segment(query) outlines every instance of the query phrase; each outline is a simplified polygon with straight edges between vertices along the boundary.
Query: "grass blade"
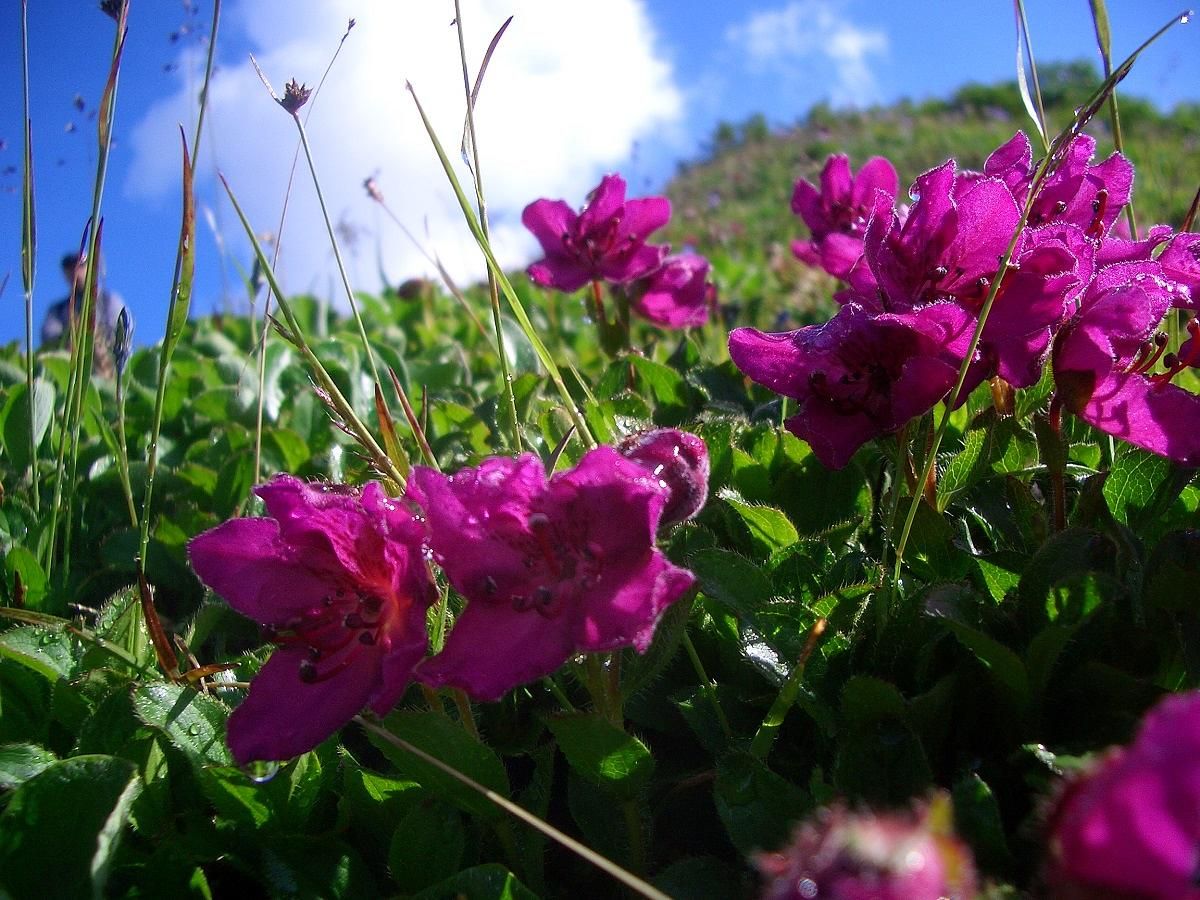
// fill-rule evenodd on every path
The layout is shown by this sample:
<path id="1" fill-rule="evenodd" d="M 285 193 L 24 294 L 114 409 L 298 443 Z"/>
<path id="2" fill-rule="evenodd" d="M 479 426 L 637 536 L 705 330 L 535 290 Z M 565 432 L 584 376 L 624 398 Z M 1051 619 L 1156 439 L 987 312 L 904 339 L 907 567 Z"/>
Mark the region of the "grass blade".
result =
<path id="1" fill-rule="evenodd" d="M 1018 84 L 1021 97 L 1027 111 L 1036 126 L 1045 148 L 1049 149 L 1050 143 L 1040 85 L 1030 39 L 1029 30 L 1023 0 L 1014 0 L 1014 10 L 1017 34 L 1016 55 Z M 1028 67 L 1033 86 L 1032 97 L 1026 75 L 1026 67 Z"/>
<path id="2" fill-rule="evenodd" d="M 526 809 L 478 783 L 464 774 L 366 718 L 359 716 L 355 721 L 379 737 L 430 765 L 484 797 L 503 810 L 606 873 L 638 895 L 653 900 L 670 900 L 669 896 L 591 849 L 560 831 Z"/>
<path id="3" fill-rule="evenodd" d="M 474 117 L 474 108 L 487 66 L 503 34 L 512 20 L 511 15 L 492 38 L 472 89 L 470 82 L 460 1 L 455 0 L 455 23 L 457 32 L 467 109 L 462 148 L 464 159 L 469 139 L 471 151 L 469 164 L 474 182 L 480 227 L 485 240 L 490 240 L 489 224 L 483 187 Z M 488 267 L 489 293 L 497 351 L 501 367 L 502 389 L 510 422 L 512 450 L 519 453 L 522 449 L 522 440 L 517 416 L 513 383 L 503 337 L 498 289 L 495 273 Z"/>
<path id="4" fill-rule="evenodd" d="M 596 442 L 565 385 L 560 371 L 529 318 L 520 300 L 496 258 L 476 216 L 468 201 L 455 172 L 412 86 L 409 82 L 407 88 L 411 94 L 425 128 L 474 238 L 479 245 L 496 280 L 519 324 L 535 350 L 541 363 L 546 368 L 564 403 L 567 412 L 586 445 L 595 446 Z"/>
<path id="5" fill-rule="evenodd" d="M 33 295 L 36 267 L 36 228 L 32 147 L 32 126 L 30 116 L 28 51 L 27 0 L 21 0 L 21 37 L 24 126 L 24 142 L 22 188 L 22 242 L 21 246 L 22 272 L 25 306 L 26 354 L 26 376 L 27 396 L 32 398 L 34 389 L 33 340 Z M 40 514 L 40 494 L 37 469 L 37 449 L 34 445 L 34 403 L 29 402 L 30 476 L 33 510 Z"/>
<path id="6" fill-rule="evenodd" d="M 1106 7 L 1105 0 L 1089 0 L 1090 8 L 1105 78 L 1112 74 L 1111 48 L 1111 32 Z M 1110 93 L 1108 102 L 1114 147 L 1117 152 L 1124 153 L 1124 143 L 1116 93 L 1115 90 Z M 1132 239 L 1137 240 L 1137 227 L 1132 196 L 1124 207 Z"/>

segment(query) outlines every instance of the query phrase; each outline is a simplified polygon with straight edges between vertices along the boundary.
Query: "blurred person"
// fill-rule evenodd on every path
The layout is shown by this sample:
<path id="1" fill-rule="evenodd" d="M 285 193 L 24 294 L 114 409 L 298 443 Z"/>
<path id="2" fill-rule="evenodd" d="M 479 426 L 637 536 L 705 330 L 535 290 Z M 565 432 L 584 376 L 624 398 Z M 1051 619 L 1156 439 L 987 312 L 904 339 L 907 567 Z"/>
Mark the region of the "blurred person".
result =
<path id="1" fill-rule="evenodd" d="M 85 255 L 73 252 L 65 255 L 61 261 L 63 275 L 69 287 L 67 295 L 54 303 L 47 310 L 41 329 L 41 342 L 43 348 L 68 346 L 73 319 L 78 318 L 83 302 L 87 276 L 87 261 Z M 97 373 L 109 375 L 113 372 L 112 346 L 117 318 L 124 307 L 120 298 L 106 289 L 97 277 L 97 289 L 95 299 L 95 327 L 96 337 L 93 368 Z"/>

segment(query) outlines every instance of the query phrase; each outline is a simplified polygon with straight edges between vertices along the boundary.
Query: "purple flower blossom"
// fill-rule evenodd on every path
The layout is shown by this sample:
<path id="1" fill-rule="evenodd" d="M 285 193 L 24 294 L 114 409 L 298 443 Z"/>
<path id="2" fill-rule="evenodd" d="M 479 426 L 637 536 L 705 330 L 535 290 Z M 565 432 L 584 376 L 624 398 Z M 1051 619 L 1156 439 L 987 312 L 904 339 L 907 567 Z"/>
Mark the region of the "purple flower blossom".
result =
<path id="1" fill-rule="evenodd" d="M 358 490 L 306 483 L 286 474 L 256 488 L 271 518 L 235 518 L 193 539 L 189 545 L 190 560 L 199 577 L 234 608 L 263 625 L 278 648 L 254 680 L 249 695 L 228 719 L 228 743 L 237 762 L 288 759 L 313 748 L 367 706 L 382 716 L 392 708 L 410 682 L 413 668 L 426 652 L 425 614 L 435 595 L 420 548 L 423 531 L 407 510 L 388 499 L 377 483 Z"/>
<path id="2" fill-rule="evenodd" d="M 1064 327 L 1056 339 L 1053 362 L 1057 399 L 1072 413 L 1097 428 L 1134 445 L 1186 465 L 1200 465 L 1200 397 L 1170 382 L 1184 369 L 1197 364 L 1200 346 L 1193 338 L 1177 354 L 1164 354 L 1167 336 L 1156 331 L 1169 308 L 1191 299 L 1186 289 L 1164 278 L 1156 262 L 1135 262 L 1110 266 L 1098 273 L 1082 301 L 1079 313 Z M 1198 327 L 1193 319 L 1188 328 L 1194 339 Z M 1165 371 L 1154 372 L 1161 359 Z"/>
<path id="3" fill-rule="evenodd" d="M 650 233 L 665 225 L 670 217 L 670 203 L 666 197 L 651 197 L 625 201 L 626 183 L 619 175 L 606 175 L 592 193 L 586 206 L 578 216 L 563 200 L 538 199 L 523 210 L 522 221 L 539 241 L 546 255 L 527 269 L 529 276 L 535 283 L 567 292 L 576 291 L 591 280 L 623 284 L 647 275 L 661 264 L 669 249 L 664 245 L 649 245 L 645 242 Z"/>
<path id="4" fill-rule="evenodd" d="M 1091 165 L 1095 152 L 1095 140 L 1087 134 L 1079 134 L 1065 147 L 1058 162 L 1045 179 L 1031 209 L 1029 224 L 1033 226 L 1050 223 L 1070 223 L 1080 228 L 1093 238 L 1106 237 L 1132 194 L 1134 171 L 1132 164 L 1119 153 L 1113 153 L 1102 163 Z M 994 152 L 985 163 L 984 174 L 1005 181 L 1019 204 L 1026 201 L 1036 171 L 1028 138 L 1021 131 Z"/>
<path id="5" fill-rule="evenodd" d="M 622 441 L 618 449 L 621 454 L 649 471 L 671 493 L 661 515 L 660 526 L 665 527 L 682 522 L 698 514 L 706 502 L 708 490 L 709 460 L 704 440 L 693 434 L 669 428 L 662 428 L 631 435 Z"/>
<path id="6" fill-rule="evenodd" d="M 707 323 L 712 287 L 706 282 L 710 263 L 703 257 L 693 253 L 667 257 L 661 266 L 640 282 L 633 291 L 632 308 L 652 323 L 668 328 L 698 327 Z"/>
<path id="7" fill-rule="evenodd" d="M 831 468 L 842 468 L 864 442 L 895 431 L 936 404 L 952 387 L 974 323 L 970 315 L 954 303 L 937 303 L 909 313 L 873 315 L 854 304 L 844 306 L 832 320 L 786 333 L 767 334 L 748 327 L 734 330 L 729 337 L 729 352 L 735 364 L 754 381 L 798 401 L 796 414 L 785 422 L 789 430 L 810 444 L 820 461 Z"/>
<path id="8" fill-rule="evenodd" d="M 821 268 L 835 277 L 844 279 L 863 252 L 863 240 L 868 220 L 875 206 L 875 194 L 880 191 L 893 202 L 898 190 L 898 177 L 892 164 L 885 158 L 873 157 L 864 164 L 855 178 L 852 174 L 846 155 L 837 154 L 829 157 L 821 173 L 819 189 L 806 180 L 800 180 L 795 185 L 791 205 L 793 213 L 801 217 L 811 232 L 810 241 L 793 241 L 792 248 L 797 258 L 809 265 Z"/>
<path id="9" fill-rule="evenodd" d="M 1052 861 L 1049 876 L 1054 896 L 1134 898 L 1145 900 L 1198 900 L 1200 892 L 1196 877 L 1200 869 L 1200 692 L 1167 696 L 1147 714 L 1132 745 L 1101 758 L 1090 772 L 1067 786 L 1050 819 Z"/>
<path id="10" fill-rule="evenodd" d="M 458 686 L 479 701 L 497 700 L 512 687 L 549 674 L 577 653 L 605 651 L 632 645 L 640 652 L 648 648 L 661 613 L 692 586 L 693 575 L 671 564 L 654 546 L 655 533 L 669 495 L 658 479 L 608 446 L 589 451 L 573 470 L 547 478 L 540 461 L 530 453 L 515 459 L 495 458 L 447 477 L 427 468 L 414 468 L 407 496 L 425 512 L 429 546 L 452 584 L 468 601 L 441 653 L 422 664 L 417 675 L 426 684 Z"/>
<path id="11" fill-rule="evenodd" d="M 907 312 L 915 307 L 946 300 L 976 302 L 996 276 L 1000 260 L 1020 220 L 1020 212 L 1006 184 L 994 178 L 964 178 L 956 176 L 952 160 L 918 177 L 911 190 L 916 199 L 906 220 L 902 222 L 892 208 L 892 200 L 878 193 L 864 240 L 864 255 L 848 276 L 852 299 L 869 309 L 880 312 Z"/>
<path id="12" fill-rule="evenodd" d="M 764 879 L 761 900 L 810 900 L 815 897 L 834 900 L 967 900 L 975 896 L 976 880 L 973 860 L 968 847 L 940 822 L 947 817 L 943 810 L 936 816 L 923 804 L 909 811 L 888 813 L 851 812 L 841 805 L 826 808 L 796 828 L 791 844 L 776 852 L 758 854 L 755 861 Z M 944 794 L 933 801 L 943 807 L 950 805 Z"/>

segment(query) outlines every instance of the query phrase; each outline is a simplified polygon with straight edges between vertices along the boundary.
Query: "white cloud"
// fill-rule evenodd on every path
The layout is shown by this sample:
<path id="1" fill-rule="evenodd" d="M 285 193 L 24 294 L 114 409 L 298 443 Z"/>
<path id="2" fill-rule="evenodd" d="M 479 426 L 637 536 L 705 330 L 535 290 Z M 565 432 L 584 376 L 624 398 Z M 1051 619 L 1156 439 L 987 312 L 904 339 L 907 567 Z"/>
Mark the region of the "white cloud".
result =
<path id="1" fill-rule="evenodd" d="M 465 109 L 452 3 L 428 0 L 239 0 L 225 24 L 244 39 L 279 93 L 291 76 L 310 85 L 318 81 L 351 16 L 357 20 L 307 123 L 310 142 L 332 218 L 358 228 L 363 235 L 350 266 L 354 288 L 377 289 L 376 247 L 389 280 L 436 273 L 364 194 L 362 179 L 375 174 L 392 210 L 460 277 L 479 277 L 484 267 L 404 85 L 410 79 L 451 157 L 457 160 Z M 489 66 L 476 115 L 495 248 L 505 264 L 523 264 L 538 248 L 519 222 L 521 208 L 536 197 L 563 197 L 576 206 L 600 176 L 627 160 L 634 143 L 678 121 L 683 102 L 669 65 L 660 56 L 642 0 L 608 0 L 604 4 L 538 0 L 468 0 L 462 5 L 473 69 L 495 31 L 509 14 L 515 17 Z M 204 175 L 220 167 L 257 230 L 275 229 L 296 144 L 295 125 L 270 99 L 246 59 L 224 58 L 211 86 L 206 141 L 198 169 Z M 155 105 L 133 130 L 134 160 L 124 190 L 135 199 L 154 201 L 178 192 L 178 121 L 190 121 L 190 93 L 183 85 L 176 95 Z M 284 233 L 281 267 L 288 290 L 327 289 L 337 276 L 311 180 L 301 158 Z M 236 228 L 236 218 L 225 214 L 226 231 Z"/>
<path id="2" fill-rule="evenodd" d="M 758 70 L 775 70 L 787 77 L 826 76 L 829 101 L 840 106 L 865 106 L 879 98 L 879 90 L 869 65 L 869 57 L 886 53 L 888 46 L 887 34 L 882 30 L 860 27 L 846 17 L 835 0 L 793 0 L 785 6 L 755 13 L 746 20 L 727 29 L 726 40 L 746 56 L 749 65 Z"/>

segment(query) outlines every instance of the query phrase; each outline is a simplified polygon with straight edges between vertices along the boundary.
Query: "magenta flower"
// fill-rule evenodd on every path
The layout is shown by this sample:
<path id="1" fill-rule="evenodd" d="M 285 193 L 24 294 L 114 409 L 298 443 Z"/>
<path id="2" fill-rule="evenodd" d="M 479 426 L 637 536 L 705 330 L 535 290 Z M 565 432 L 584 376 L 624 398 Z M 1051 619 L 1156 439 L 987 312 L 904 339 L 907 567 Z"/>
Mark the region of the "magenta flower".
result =
<path id="1" fill-rule="evenodd" d="M 710 263 L 703 257 L 692 253 L 667 257 L 661 266 L 640 282 L 633 290 L 632 308 L 652 323 L 668 328 L 699 327 L 707 322 L 713 288 L 706 282 Z"/>
<path id="2" fill-rule="evenodd" d="M 521 220 L 539 241 L 546 255 L 527 269 L 529 277 L 537 284 L 568 292 L 576 291 L 590 281 L 604 281 L 621 284 L 646 276 L 661 264 L 669 249 L 665 246 L 645 244 L 650 233 L 665 225 L 670 217 L 670 201 L 664 197 L 651 197 L 625 201 L 626 183 L 619 175 L 606 175 L 592 193 L 586 206 L 578 216 L 563 200 L 540 199 L 526 206 Z"/>
<path id="3" fill-rule="evenodd" d="M 1193 339 L 1176 354 L 1164 354 L 1167 336 L 1156 332 L 1169 307 L 1191 302 L 1187 289 L 1163 278 L 1160 267 L 1153 262 L 1112 265 L 1098 273 L 1082 302 L 1080 311 L 1059 333 L 1052 358 L 1057 399 L 1072 413 L 1095 427 L 1122 440 L 1185 465 L 1200 465 L 1200 397 L 1172 383 L 1172 379 L 1186 368 L 1200 364 L 1200 346 Z M 1194 338 L 1198 326 L 1193 319 L 1188 328 Z M 1154 372 L 1161 359 L 1164 371 Z"/>
<path id="4" fill-rule="evenodd" d="M 857 449 L 869 440 L 893 432 L 934 406 L 952 387 L 974 324 L 970 315 L 954 303 L 938 303 L 909 313 L 872 315 L 854 304 L 844 306 L 833 319 L 823 324 L 785 333 L 763 333 L 751 328 L 738 328 L 729 335 L 729 352 L 735 364 L 754 381 L 798 401 L 796 413 L 784 423 L 790 431 L 809 443 L 820 461 L 833 469 L 845 466 Z"/>
<path id="5" fill-rule="evenodd" d="M 911 190 L 916 199 L 906 220 L 902 222 L 892 208 L 892 200 L 878 193 L 864 239 L 864 255 L 848 276 L 852 298 L 871 311 L 904 313 L 918 306 L 948 300 L 976 303 L 996 276 L 1000 260 L 1019 222 L 1020 212 L 1006 184 L 994 178 L 963 178 L 956 175 L 952 160 L 918 177 Z"/>
<path id="6" fill-rule="evenodd" d="M 693 585 L 693 575 L 671 564 L 654 546 L 655 533 L 669 495 L 658 479 L 608 446 L 590 450 L 571 471 L 547 477 L 540 461 L 530 453 L 515 459 L 494 458 L 448 477 L 427 468 L 414 468 L 407 497 L 424 511 L 431 550 L 455 589 L 468 600 L 441 652 L 421 665 L 417 674 L 425 684 L 457 686 L 479 701 L 495 701 L 516 685 L 550 674 L 574 655 L 632 646 L 640 652 L 647 650 L 660 615 Z"/>
<path id="7" fill-rule="evenodd" d="M 898 177 L 892 164 L 885 158 L 873 157 L 864 164 L 855 178 L 852 174 L 846 155 L 837 154 L 829 157 L 821 173 L 819 189 L 806 180 L 800 180 L 795 185 L 791 205 L 793 213 L 801 217 L 810 230 L 810 241 L 793 241 L 792 248 L 797 258 L 809 265 L 821 268 L 835 277 L 844 279 L 863 252 L 863 239 L 868 221 L 875 206 L 875 193 L 882 192 L 893 202 L 898 191 Z"/>
<path id="8" fill-rule="evenodd" d="M 199 578 L 238 611 L 262 624 L 278 647 L 253 682 L 249 695 L 228 719 L 228 742 L 236 762 L 288 759 L 313 748 L 367 706 L 382 715 L 391 709 L 404 691 L 427 647 L 425 615 L 435 596 L 421 552 L 422 530 L 411 514 L 372 483 L 360 490 L 306 483 L 284 474 L 256 488 L 271 518 L 235 518 L 195 538 L 189 544 L 189 556 Z"/>
<path id="9" fill-rule="evenodd" d="M 662 428 L 631 435 L 620 443 L 619 452 L 648 471 L 669 491 L 669 498 L 663 509 L 660 526 L 665 527 L 685 521 L 697 515 L 704 506 L 708 494 L 709 460 L 705 442 L 696 435 L 670 428 Z"/>
<path id="10" fill-rule="evenodd" d="M 1095 140 L 1087 134 L 1079 134 L 1065 147 L 1058 162 L 1045 179 L 1031 209 L 1029 224 L 1066 223 L 1076 225 L 1094 238 L 1106 237 L 1132 194 L 1134 171 L 1132 164 L 1119 153 L 1113 153 L 1102 163 L 1091 165 L 1095 150 Z M 995 151 L 984 164 L 985 175 L 1001 179 L 1007 184 L 1018 202 L 1025 203 L 1036 171 L 1028 138 L 1021 131 Z"/>
<path id="11" fill-rule="evenodd" d="M 1038 383 L 1054 336 L 1067 319 L 1092 278 L 1095 242 L 1087 238 L 1080 229 L 1070 225 L 1051 225 L 1027 230 L 1023 250 L 1015 256 L 1015 265 L 1004 278 L 985 324 L 979 348 L 986 375 L 998 375 L 1014 387 L 1023 388 Z M 979 312 L 990 284 L 981 283 L 976 296 L 962 298 L 963 304 L 974 312 Z"/>
<path id="12" fill-rule="evenodd" d="M 1200 892 L 1196 877 L 1200 869 L 1200 691 L 1166 697 L 1147 714 L 1133 743 L 1100 759 L 1091 772 L 1068 785 L 1050 818 L 1051 861 L 1049 879 L 1056 896 L 1140 898 L 1144 900 L 1198 900 Z"/>
<path id="13" fill-rule="evenodd" d="M 757 854 L 755 861 L 764 881 L 761 900 L 810 900 L 815 897 L 842 900 L 967 900 L 975 896 L 976 880 L 973 858 L 966 844 L 935 821 L 927 805 L 918 805 L 912 810 L 888 813 L 850 812 L 841 804 L 826 808 L 796 828 L 791 843 L 778 852 Z M 949 806 L 949 798 L 941 795 L 933 802 Z"/>

